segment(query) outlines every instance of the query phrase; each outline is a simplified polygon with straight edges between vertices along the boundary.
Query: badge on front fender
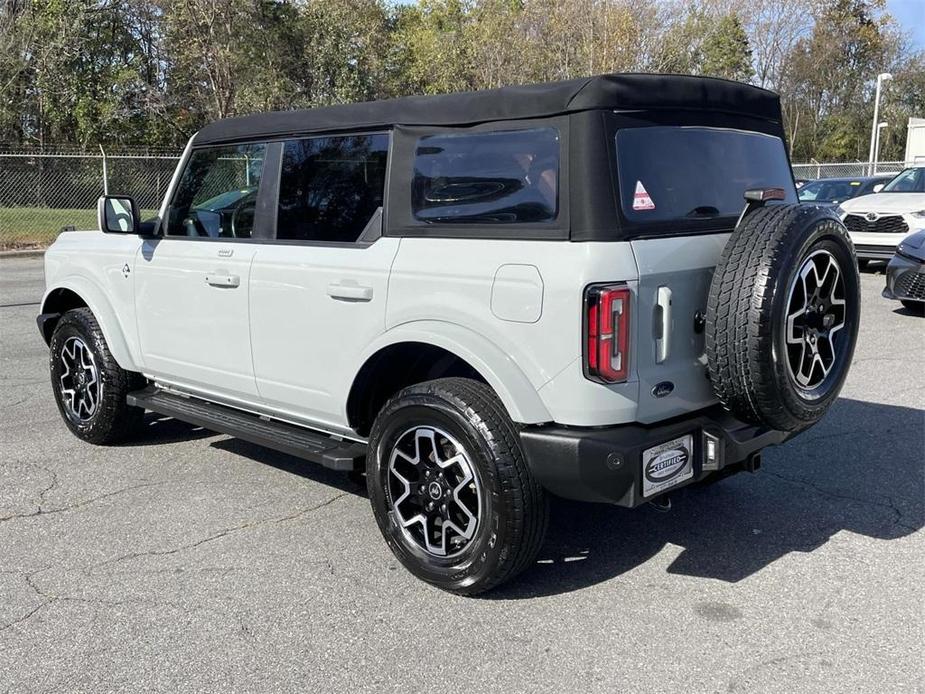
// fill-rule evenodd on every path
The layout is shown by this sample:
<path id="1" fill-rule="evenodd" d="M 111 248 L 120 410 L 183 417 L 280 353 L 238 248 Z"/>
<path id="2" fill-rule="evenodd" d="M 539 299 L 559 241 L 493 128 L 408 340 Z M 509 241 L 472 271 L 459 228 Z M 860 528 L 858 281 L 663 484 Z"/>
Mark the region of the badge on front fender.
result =
<path id="1" fill-rule="evenodd" d="M 649 497 L 666 490 L 692 478 L 693 474 L 693 435 L 686 435 L 643 451 L 642 464 L 643 496 Z"/>

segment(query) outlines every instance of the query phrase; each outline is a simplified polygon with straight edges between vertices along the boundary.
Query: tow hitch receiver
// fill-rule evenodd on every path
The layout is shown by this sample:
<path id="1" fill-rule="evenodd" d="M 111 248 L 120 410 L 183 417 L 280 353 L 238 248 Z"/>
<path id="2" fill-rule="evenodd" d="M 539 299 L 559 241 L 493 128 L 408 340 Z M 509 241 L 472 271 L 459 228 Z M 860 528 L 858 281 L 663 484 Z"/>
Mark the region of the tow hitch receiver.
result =
<path id="1" fill-rule="evenodd" d="M 649 501 L 649 505 L 655 510 L 664 513 L 669 512 L 672 507 L 670 495 L 665 494 Z"/>

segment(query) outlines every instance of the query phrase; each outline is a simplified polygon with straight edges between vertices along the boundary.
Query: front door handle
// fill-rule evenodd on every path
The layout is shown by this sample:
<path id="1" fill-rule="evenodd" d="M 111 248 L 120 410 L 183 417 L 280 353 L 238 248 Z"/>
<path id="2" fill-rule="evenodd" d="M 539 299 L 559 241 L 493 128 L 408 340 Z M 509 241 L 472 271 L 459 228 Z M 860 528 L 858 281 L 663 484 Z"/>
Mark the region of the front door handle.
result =
<path id="1" fill-rule="evenodd" d="M 235 288 L 240 286 L 240 277 L 237 275 L 232 275 L 221 273 L 213 273 L 206 275 L 205 280 L 210 286 L 230 288 Z"/>
<path id="2" fill-rule="evenodd" d="M 359 302 L 367 302 L 372 300 L 373 296 L 373 287 L 360 285 L 352 282 L 333 282 L 327 285 L 326 293 L 330 297 L 337 300 L 341 300 Z"/>

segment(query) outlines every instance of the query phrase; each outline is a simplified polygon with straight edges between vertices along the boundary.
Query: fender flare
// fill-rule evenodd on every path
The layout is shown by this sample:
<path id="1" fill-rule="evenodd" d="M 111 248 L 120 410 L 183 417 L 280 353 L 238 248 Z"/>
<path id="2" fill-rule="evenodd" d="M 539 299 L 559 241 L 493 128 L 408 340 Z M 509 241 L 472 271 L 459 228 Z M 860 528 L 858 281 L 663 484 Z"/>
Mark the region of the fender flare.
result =
<path id="1" fill-rule="evenodd" d="M 69 276 L 57 282 L 46 290 L 41 303 L 41 314 L 48 313 L 49 298 L 58 290 L 65 289 L 74 293 L 81 298 L 93 314 L 99 324 L 111 353 L 119 366 L 126 371 L 140 371 L 140 363 L 135 357 L 125 337 L 125 332 L 119 318 L 102 289 L 92 282 L 81 276 Z"/>
<path id="2" fill-rule="evenodd" d="M 369 360 L 381 350 L 395 344 L 412 342 L 428 344 L 444 349 L 465 361 L 479 373 L 498 395 L 513 422 L 525 424 L 537 424 L 552 421 L 552 417 L 538 394 L 538 389 L 510 356 L 480 334 L 458 324 L 432 320 L 422 320 L 402 324 L 392 327 L 371 343 L 363 353 L 350 384 L 351 388 Z"/>

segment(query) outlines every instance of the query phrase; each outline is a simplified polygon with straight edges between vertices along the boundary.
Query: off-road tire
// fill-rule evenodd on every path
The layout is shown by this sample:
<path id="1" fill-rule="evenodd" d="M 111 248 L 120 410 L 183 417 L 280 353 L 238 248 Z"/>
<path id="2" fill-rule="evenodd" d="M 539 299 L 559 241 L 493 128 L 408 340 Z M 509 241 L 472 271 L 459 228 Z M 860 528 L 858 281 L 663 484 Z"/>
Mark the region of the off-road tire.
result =
<path id="1" fill-rule="evenodd" d="M 855 253 L 846 229 L 832 211 L 809 205 L 768 205 L 747 215 L 728 240 L 712 279 L 707 305 L 706 346 L 708 373 L 714 393 L 726 409 L 743 421 L 787 432 L 802 430 L 820 419 L 838 395 L 847 375 L 856 342 L 860 313 L 859 280 Z M 791 288 L 797 280 L 797 274 L 811 255 L 823 252 L 835 259 L 844 279 L 845 325 L 839 332 L 837 355 L 829 372 L 818 388 L 802 389 L 792 378 L 787 364 L 786 319 Z"/>
<path id="2" fill-rule="evenodd" d="M 520 445 L 517 429 L 493 390 L 484 383 L 466 378 L 444 378 L 407 387 L 390 399 L 378 414 L 371 431 L 367 461 L 367 484 L 373 512 L 387 544 L 401 563 L 415 576 L 444 590 L 463 595 L 473 595 L 493 588 L 517 575 L 532 563 L 543 542 L 548 522 L 549 507 L 546 493 L 530 472 Z M 482 501 L 481 512 L 473 537 L 458 555 L 451 557 L 434 556 L 410 539 L 402 529 L 392 505 L 395 495 L 390 491 L 388 466 L 392 451 L 402 436 L 415 427 L 436 427 L 450 434 L 465 450 L 480 480 Z"/>
<path id="3" fill-rule="evenodd" d="M 97 320 L 89 308 L 78 308 L 66 312 L 60 319 L 55 327 L 50 344 L 50 371 L 52 387 L 59 410 L 67 426 L 78 438 L 91 443 L 104 445 L 122 442 L 137 434 L 143 419 L 144 409 L 127 405 L 126 394 L 145 385 L 145 378 L 140 374 L 122 369 L 113 358 Z M 92 415 L 84 419 L 78 418 L 68 411 L 60 378 L 66 368 L 61 355 L 69 338 L 77 338 L 89 349 L 99 377 L 99 400 Z"/>

